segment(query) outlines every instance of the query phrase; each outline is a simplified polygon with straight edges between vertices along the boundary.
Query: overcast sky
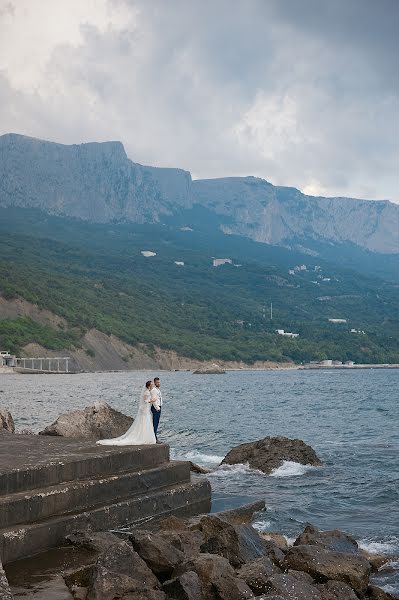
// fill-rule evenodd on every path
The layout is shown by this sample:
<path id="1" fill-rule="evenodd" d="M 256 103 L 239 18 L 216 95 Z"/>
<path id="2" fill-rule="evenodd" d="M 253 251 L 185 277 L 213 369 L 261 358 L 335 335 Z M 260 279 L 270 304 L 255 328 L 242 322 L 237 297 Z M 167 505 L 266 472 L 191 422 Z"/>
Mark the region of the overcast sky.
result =
<path id="1" fill-rule="evenodd" d="M 258 175 L 278 185 L 296 186 L 308 193 L 399 200 L 399 0 L 0 0 L 0 133 L 15 132 L 65 143 L 111 140 L 122 140 L 129 157 L 136 162 L 160 166 L 175 166 L 190 170 L 195 178 Z"/>

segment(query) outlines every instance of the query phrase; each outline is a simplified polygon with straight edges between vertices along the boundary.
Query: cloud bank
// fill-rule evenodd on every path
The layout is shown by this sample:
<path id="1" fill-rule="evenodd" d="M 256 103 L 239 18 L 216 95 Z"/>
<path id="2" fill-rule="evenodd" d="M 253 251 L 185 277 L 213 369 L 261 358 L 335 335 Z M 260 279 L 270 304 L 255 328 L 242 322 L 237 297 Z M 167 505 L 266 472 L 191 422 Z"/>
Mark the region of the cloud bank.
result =
<path id="1" fill-rule="evenodd" d="M 293 185 L 308 193 L 399 200 L 399 79 L 397 66 L 399 19 L 399 1 L 391 0 L 177 0 L 0 0 L 0 134 L 10 131 L 66 143 L 121 139 L 131 160 L 158 166 L 177 166 L 191 171 L 194 177 L 258 175 L 277 185 Z"/>

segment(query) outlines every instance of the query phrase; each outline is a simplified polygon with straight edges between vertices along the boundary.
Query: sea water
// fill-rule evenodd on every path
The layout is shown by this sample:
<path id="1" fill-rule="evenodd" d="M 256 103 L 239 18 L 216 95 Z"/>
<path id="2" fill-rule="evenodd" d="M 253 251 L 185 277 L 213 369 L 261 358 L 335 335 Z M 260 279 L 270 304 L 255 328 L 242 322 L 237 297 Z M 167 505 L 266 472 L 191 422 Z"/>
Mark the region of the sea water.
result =
<path id="1" fill-rule="evenodd" d="M 213 510 L 220 510 L 263 498 L 268 508 L 256 518 L 255 525 L 261 531 L 280 531 L 292 541 L 308 522 L 322 529 L 338 528 L 354 535 L 362 547 L 373 552 L 399 555 L 399 370 L 321 370 L 232 371 L 222 375 L 195 375 L 188 372 L 134 372 L 67 375 L 30 375 L 0 376 L 0 406 L 11 409 L 17 428 L 43 429 L 65 410 L 80 409 L 102 399 L 122 412 L 134 416 L 141 387 L 147 379 L 160 374 L 164 401 L 160 432 L 161 439 L 170 445 L 173 459 L 188 459 L 213 469 L 209 476 L 213 492 Z M 250 469 L 248 465 L 218 466 L 230 448 L 241 443 L 277 435 L 302 439 L 313 447 L 323 462 L 323 467 L 311 467 L 288 461 L 268 475 Z M 398 571 L 386 571 L 379 583 L 394 592 L 399 592 Z"/>

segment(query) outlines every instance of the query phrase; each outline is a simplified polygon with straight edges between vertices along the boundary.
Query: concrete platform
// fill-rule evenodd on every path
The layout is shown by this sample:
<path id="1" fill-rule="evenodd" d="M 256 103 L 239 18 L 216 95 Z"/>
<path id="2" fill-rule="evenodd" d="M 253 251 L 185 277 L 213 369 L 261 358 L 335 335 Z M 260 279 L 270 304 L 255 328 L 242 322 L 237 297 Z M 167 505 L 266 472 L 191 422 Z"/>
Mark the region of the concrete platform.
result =
<path id="1" fill-rule="evenodd" d="M 23 558 L 62 544 L 66 535 L 81 529 L 102 530 L 120 528 L 149 519 L 153 520 L 169 514 L 189 516 L 210 510 L 210 484 L 204 477 L 191 480 L 189 462 L 169 461 L 169 446 L 163 445 L 114 447 L 110 446 L 98 446 L 91 442 L 55 437 L 28 435 L 0 434 L 0 555 L 4 564 Z"/>

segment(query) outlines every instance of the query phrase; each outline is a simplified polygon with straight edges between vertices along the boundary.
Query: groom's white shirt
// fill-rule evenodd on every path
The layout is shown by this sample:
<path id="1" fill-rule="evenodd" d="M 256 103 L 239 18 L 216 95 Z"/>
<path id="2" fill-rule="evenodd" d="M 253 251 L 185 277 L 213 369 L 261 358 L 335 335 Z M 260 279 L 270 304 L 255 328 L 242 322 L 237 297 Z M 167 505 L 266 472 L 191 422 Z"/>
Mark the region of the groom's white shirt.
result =
<path id="1" fill-rule="evenodd" d="M 160 389 L 154 386 L 154 387 L 151 391 L 151 396 L 153 401 L 153 405 L 155 409 L 159 411 L 161 409 L 162 405 L 162 394 Z"/>

